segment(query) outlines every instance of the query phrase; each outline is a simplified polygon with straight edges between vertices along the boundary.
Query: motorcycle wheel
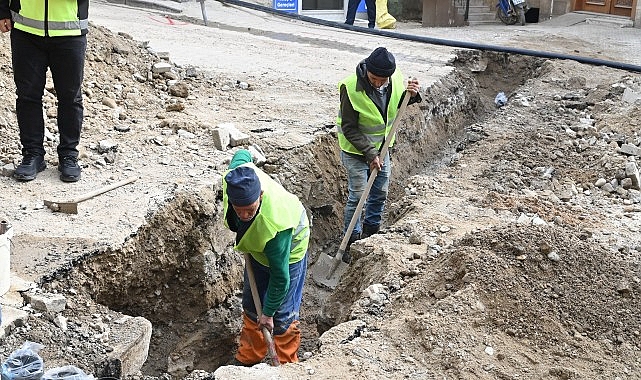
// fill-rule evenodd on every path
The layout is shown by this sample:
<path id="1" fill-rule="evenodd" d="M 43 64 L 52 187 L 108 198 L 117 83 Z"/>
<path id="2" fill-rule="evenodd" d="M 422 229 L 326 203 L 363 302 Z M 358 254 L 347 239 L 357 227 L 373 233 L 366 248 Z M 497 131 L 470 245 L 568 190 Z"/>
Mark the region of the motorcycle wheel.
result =
<path id="1" fill-rule="evenodd" d="M 515 24 L 518 20 L 518 18 L 514 15 L 508 15 L 499 7 L 497 7 L 497 16 L 503 23 L 507 25 L 511 25 Z"/>

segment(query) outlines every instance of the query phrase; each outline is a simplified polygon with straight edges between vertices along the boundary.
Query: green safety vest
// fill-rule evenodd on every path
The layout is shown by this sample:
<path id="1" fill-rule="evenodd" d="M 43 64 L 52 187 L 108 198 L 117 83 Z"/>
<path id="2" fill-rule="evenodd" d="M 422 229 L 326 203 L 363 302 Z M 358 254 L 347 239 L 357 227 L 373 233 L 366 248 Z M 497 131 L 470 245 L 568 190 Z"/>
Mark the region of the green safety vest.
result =
<path id="1" fill-rule="evenodd" d="M 79 36 L 87 33 L 88 25 L 88 0 L 11 0 L 10 7 L 15 28 L 34 35 L 55 37 L 62 36 Z"/>
<path id="2" fill-rule="evenodd" d="M 252 168 L 258 175 L 263 193 L 262 201 L 259 212 L 239 242 L 234 248 L 239 251 L 250 253 L 261 265 L 270 266 L 264 251 L 265 245 L 279 232 L 292 229 L 292 241 L 290 251 L 289 264 L 296 263 L 303 259 L 308 247 L 310 234 L 309 223 L 305 208 L 297 197 L 286 190 L 278 183 L 251 163 L 247 163 L 239 166 L 247 166 Z M 227 184 L 224 178 L 229 171 L 223 175 L 223 215 L 227 215 L 229 204 L 226 188 Z M 224 217 L 224 225 L 228 228 L 226 217 Z"/>
<path id="3" fill-rule="evenodd" d="M 383 117 L 373 101 L 368 96 L 364 90 L 356 91 L 357 79 L 357 75 L 353 74 L 338 83 L 339 91 L 342 86 L 346 86 L 348 96 L 355 111 L 359 113 L 358 122 L 358 127 L 361 132 L 368 137 L 370 141 L 376 148 L 380 150 L 386 136 L 389 134 L 398 111 L 398 105 L 405 90 L 403 76 L 398 70 L 390 77 L 392 92 L 389 96 L 389 105 L 387 108 L 387 124 L 385 124 Z M 342 125 L 342 118 L 339 109 L 339 114 L 337 118 L 337 128 L 339 145 L 341 149 L 346 152 L 361 155 L 363 154 L 351 144 L 343 134 Z M 395 135 L 389 145 L 393 146 Z"/>

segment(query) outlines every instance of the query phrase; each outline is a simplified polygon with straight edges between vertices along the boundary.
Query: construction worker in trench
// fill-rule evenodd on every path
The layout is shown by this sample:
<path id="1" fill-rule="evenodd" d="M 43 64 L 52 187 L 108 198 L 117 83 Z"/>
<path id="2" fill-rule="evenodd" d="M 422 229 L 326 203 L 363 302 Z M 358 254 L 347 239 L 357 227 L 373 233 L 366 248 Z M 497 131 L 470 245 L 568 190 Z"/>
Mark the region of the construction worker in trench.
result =
<path id="1" fill-rule="evenodd" d="M 348 178 L 348 198 L 344 212 L 344 224 L 343 233 L 345 234 L 356 211 L 357 206 L 367 184 L 369 175 L 377 168 L 378 172 L 364 206 L 364 216 L 359 215 L 348 242 L 346 252 L 341 259 L 348 264 L 351 260 L 349 248 L 353 242 L 378 233 L 381 225 L 384 206 L 387 198 L 391 171 L 391 156 L 394 139 L 390 142 L 388 155 L 380 158 L 380 150 L 393 125 L 404 98 L 408 93 L 410 97 L 408 104 L 418 103 L 422 101 L 419 91 L 420 87 L 417 79 L 409 79 L 406 87 L 403 75 L 397 70 L 394 56 L 385 47 L 378 47 L 366 58 L 358 64 L 354 73 L 339 82 L 338 86 L 340 94 L 340 107 L 337 119 L 338 143 L 341 150 L 340 157 Z"/>
<path id="2" fill-rule="evenodd" d="M 299 313 L 307 267 L 307 253 L 310 231 L 306 210 L 298 198 L 253 164 L 251 153 L 246 150 L 239 150 L 232 158 L 229 169 L 223 177 L 224 225 L 236 233 L 235 246 L 236 251 L 249 253 L 250 261 L 245 263 L 244 282 L 242 299 L 243 313 L 243 323 L 240 335 L 238 352 L 235 357 L 239 365 L 251 365 L 261 362 L 267 355 L 267 346 L 261 331 L 264 326 L 272 333 L 276 352 L 280 363 L 297 362 L 301 338 L 299 326 Z M 256 313 L 247 271 L 248 264 L 252 266 L 263 310 Z"/>

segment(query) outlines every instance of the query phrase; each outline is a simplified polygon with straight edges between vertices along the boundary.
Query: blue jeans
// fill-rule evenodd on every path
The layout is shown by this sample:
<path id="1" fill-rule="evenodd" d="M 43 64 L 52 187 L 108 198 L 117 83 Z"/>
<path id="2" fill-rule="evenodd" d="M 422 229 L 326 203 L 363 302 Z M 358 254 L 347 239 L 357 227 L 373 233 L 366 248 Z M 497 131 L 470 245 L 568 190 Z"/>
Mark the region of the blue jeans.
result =
<path id="1" fill-rule="evenodd" d="M 286 332 L 292 322 L 299 320 L 299 315 L 302 298 L 304 282 L 306 276 L 307 266 L 307 253 L 300 262 L 289 265 L 290 284 L 286 296 L 281 305 L 276 311 L 273 317 L 274 326 L 273 335 L 280 335 Z M 249 255 L 251 263 L 245 263 L 245 265 L 252 265 L 260 300 L 263 304 L 269 282 L 269 267 L 264 266 L 256 261 Z M 244 282 L 242 300 L 242 304 L 245 314 L 255 322 L 258 318 L 252 296 L 247 270 L 244 271 Z"/>
<path id="2" fill-rule="evenodd" d="M 81 88 L 83 78 L 85 55 L 87 43 L 86 35 L 62 37 L 41 37 L 13 28 L 10 34 L 14 77 L 17 97 L 16 104 L 16 113 L 20 134 L 23 155 L 29 154 L 45 156 L 44 146 L 43 93 L 45 86 L 47 69 L 50 69 L 58 102 L 57 122 L 60 135 L 60 142 L 57 148 L 58 156 L 78 156 L 77 146 L 79 142 L 83 118 L 83 108 Z"/>
<path id="3" fill-rule="evenodd" d="M 383 166 L 373 183 L 363 208 L 364 214 L 359 216 L 353 230 L 352 234 L 359 234 L 362 230 L 362 223 L 371 226 L 380 226 L 385 203 L 388 195 L 391 166 L 390 156 L 388 153 L 383 162 Z M 347 172 L 348 182 L 348 198 L 344 213 L 344 227 L 343 232 L 346 232 L 357 207 L 359 201 L 366 187 L 370 173 L 370 169 L 368 164 L 342 151 L 341 152 L 341 160 Z"/>

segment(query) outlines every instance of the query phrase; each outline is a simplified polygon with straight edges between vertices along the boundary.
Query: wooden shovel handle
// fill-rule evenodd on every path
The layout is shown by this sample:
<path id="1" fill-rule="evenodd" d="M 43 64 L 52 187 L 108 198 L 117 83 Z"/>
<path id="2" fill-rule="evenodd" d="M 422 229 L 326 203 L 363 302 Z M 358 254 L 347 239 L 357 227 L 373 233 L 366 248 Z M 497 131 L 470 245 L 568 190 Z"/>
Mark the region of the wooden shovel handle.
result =
<path id="1" fill-rule="evenodd" d="M 245 265 L 250 285 L 252 296 L 254 303 L 257 315 L 259 318 L 262 314 L 262 308 L 260 299 L 259 294 L 256 283 L 250 255 L 250 254 L 244 251 Z M 262 332 L 267 345 L 269 357 L 273 366 L 279 366 L 280 364 L 273 340 L 272 335 L 266 327 L 262 327 Z"/>
<path id="2" fill-rule="evenodd" d="M 368 196 L 374 181 L 378 173 L 378 169 L 374 169 L 370 174 L 367 184 L 362 194 L 358 204 L 339 247 L 339 250 L 335 257 L 336 264 L 330 272 L 330 276 L 334 272 L 335 268 L 341 260 L 357 221 L 360 217 L 364 204 Z M 410 93 L 406 91 L 403 101 L 394 121 L 393 125 L 389 133 L 385 138 L 385 141 L 380 152 L 379 157 L 384 161 L 389 149 L 389 146 L 395 135 L 400 123 L 400 121 L 406 110 L 410 97 Z"/>
<path id="3" fill-rule="evenodd" d="M 71 201 L 73 203 L 79 203 L 86 200 L 90 199 L 96 196 L 112 190 L 125 185 L 133 182 L 137 180 L 137 177 L 131 177 L 126 179 L 98 189 L 87 193 L 80 196 L 76 198 Z"/>

